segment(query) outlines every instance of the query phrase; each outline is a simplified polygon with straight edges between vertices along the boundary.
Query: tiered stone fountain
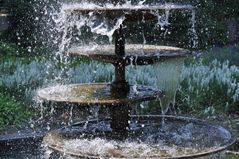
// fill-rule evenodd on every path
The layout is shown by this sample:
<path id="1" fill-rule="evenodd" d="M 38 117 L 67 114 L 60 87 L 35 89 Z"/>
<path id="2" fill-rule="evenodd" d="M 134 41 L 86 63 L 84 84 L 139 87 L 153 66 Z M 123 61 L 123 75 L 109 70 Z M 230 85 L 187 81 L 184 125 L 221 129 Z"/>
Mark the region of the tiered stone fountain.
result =
<path id="1" fill-rule="evenodd" d="M 69 51 L 72 54 L 88 57 L 92 59 L 110 63 L 114 65 L 115 69 L 115 79 L 111 84 L 100 83 L 75 84 L 50 87 L 39 90 L 38 95 L 42 99 L 56 103 L 63 103 L 66 107 L 70 105 L 75 107 L 92 106 L 103 106 L 109 109 L 110 118 L 99 120 L 84 121 L 76 124 L 53 131 L 46 136 L 44 142 L 47 147 L 64 154 L 78 156 L 78 157 L 103 158 L 175 158 L 200 156 L 223 150 L 233 142 L 233 138 L 230 132 L 222 127 L 216 125 L 212 125 L 200 120 L 181 117 L 165 116 L 130 116 L 131 107 L 134 103 L 151 100 L 162 97 L 164 92 L 147 86 L 134 86 L 129 84 L 125 78 L 125 67 L 130 64 L 135 65 L 147 65 L 173 58 L 185 57 L 191 53 L 188 50 L 175 47 L 164 46 L 148 45 L 125 44 L 124 23 L 117 26 L 119 27 L 114 32 L 114 45 L 100 45 L 93 49 L 85 46 L 76 48 Z M 109 7 L 95 6 L 87 8 L 83 6 L 76 7 L 71 10 L 65 11 L 77 14 L 87 15 L 94 14 L 103 14 L 105 18 L 114 19 L 124 16 L 124 21 L 132 21 L 136 18 L 150 19 L 155 18 L 153 11 L 164 10 L 190 10 L 194 7 L 187 5 L 163 5 L 132 7 L 115 6 L 113 5 Z"/>

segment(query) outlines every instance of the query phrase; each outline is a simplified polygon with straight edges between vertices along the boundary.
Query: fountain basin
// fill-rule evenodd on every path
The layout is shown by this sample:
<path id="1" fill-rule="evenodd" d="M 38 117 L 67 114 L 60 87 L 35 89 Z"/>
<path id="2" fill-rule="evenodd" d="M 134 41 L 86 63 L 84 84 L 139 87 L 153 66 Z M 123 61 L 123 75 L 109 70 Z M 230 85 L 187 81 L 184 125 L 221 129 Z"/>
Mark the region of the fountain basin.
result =
<path id="1" fill-rule="evenodd" d="M 58 103 L 62 103 L 82 105 L 88 106 L 97 105 L 111 106 L 122 105 L 129 105 L 133 103 L 143 101 L 155 99 L 163 95 L 162 91 L 155 89 L 151 87 L 135 85 L 135 86 L 131 85 L 130 87 L 130 91 L 125 93 L 125 96 L 119 97 L 120 96 L 115 96 L 115 93 L 111 91 L 111 84 L 107 84 L 97 83 L 92 84 L 88 83 L 90 84 L 80 84 L 62 85 L 45 88 L 38 91 L 38 96 L 42 99 L 49 101 Z"/>
<path id="2" fill-rule="evenodd" d="M 169 116 L 131 116 L 130 123 L 130 129 L 124 133 L 118 133 L 111 130 L 110 125 L 110 119 L 98 121 L 94 120 L 85 122 L 82 122 L 72 126 L 59 129 L 47 135 L 44 139 L 44 144 L 49 148 L 63 154 L 81 157 L 98 158 L 156 158 L 165 159 L 188 158 L 192 158 L 207 155 L 221 151 L 233 144 L 235 140 L 232 134 L 227 130 L 221 126 L 210 124 L 204 121 L 190 118 Z"/>
<path id="3" fill-rule="evenodd" d="M 70 54 L 83 56 L 88 57 L 92 59 L 110 63 L 114 64 L 121 63 L 127 65 L 133 64 L 134 65 L 145 65 L 152 64 L 157 62 L 175 58 L 184 57 L 190 54 L 191 53 L 189 50 L 176 47 L 166 46 L 149 45 L 145 45 L 129 44 L 130 45 L 125 45 L 125 55 L 123 56 L 117 56 L 115 53 L 115 46 L 113 45 L 88 46 L 80 46 L 82 47 L 72 48 L 69 52 Z"/>
<path id="4" fill-rule="evenodd" d="M 2 138 L 0 142 L 1 146 L 0 154 L 0 158 L 6 159 L 33 158 L 45 158 L 58 159 L 63 155 L 65 159 L 70 158 L 68 159 L 74 158 L 69 153 L 65 154 L 62 154 L 62 148 L 60 154 L 55 152 L 54 149 L 59 148 L 62 144 L 63 140 L 71 141 L 75 139 L 80 141 L 84 136 L 86 142 L 91 136 L 94 140 L 94 142 L 101 141 L 110 141 L 110 139 L 114 139 L 119 143 L 127 143 L 127 136 L 120 139 L 117 135 L 112 133 L 108 125 L 110 119 L 98 121 L 94 120 L 89 121 L 89 125 L 81 130 L 82 124 L 86 124 L 85 122 L 81 122 L 76 124 L 71 127 L 67 127 L 60 129 L 56 130 L 47 136 L 43 139 L 43 137 L 35 138 L 37 136 L 33 133 L 33 137 L 25 139 L 24 137 L 19 139 L 15 141 L 11 141 L 8 139 L 4 139 Z M 147 127 L 150 123 L 153 127 L 158 121 L 159 125 L 163 118 L 165 118 L 165 124 L 174 122 L 177 123 L 181 123 L 186 122 L 182 126 L 181 132 L 185 132 L 183 130 L 187 130 L 187 128 L 190 130 L 190 123 L 196 125 L 208 127 L 213 129 L 206 129 L 205 133 L 210 132 L 207 130 L 217 130 L 214 132 L 222 132 L 219 139 L 223 139 L 223 142 L 215 147 L 215 149 L 212 148 L 207 151 L 193 155 L 191 155 L 191 158 L 195 158 L 206 155 L 212 154 L 213 155 L 205 158 L 211 159 L 220 158 L 230 158 L 229 155 L 224 156 L 224 152 L 219 154 L 217 152 L 223 151 L 223 150 L 231 145 L 235 140 L 234 136 L 231 133 L 221 126 L 210 124 L 204 121 L 195 119 L 182 117 L 164 116 L 153 116 L 131 116 L 131 121 L 139 121 L 137 125 L 130 130 L 137 132 L 141 131 L 136 131 L 138 127 L 138 128 Z M 52 148 L 47 147 L 53 142 L 48 140 L 52 138 L 56 139 L 52 145 Z M 179 126 L 175 125 L 175 130 L 180 130 Z M 140 137 L 140 133 L 136 134 L 135 139 Z M 106 139 L 104 135 L 110 134 L 112 135 L 107 138 Z M 180 157 L 185 158 L 190 158 L 189 153 L 188 156 Z M 212 153 L 217 153 L 215 158 Z M 49 150 L 52 154 L 49 158 Z M 101 139 L 97 138 L 96 139 L 97 135 L 102 138 Z M 74 135 L 78 135 L 81 134 L 78 138 Z M 132 138 L 131 142 L 136 141 Z M 102 127 L 101 125 L 106 125 L 106 127 Z M 105 131 L 105 134 L 99 132 Z M 129 135 L 128 138 L 134 137 Z M 175 159 L 172 155 L 170 158 Z M 148 119 L 148 123 L 144 122 Z M 72 132 L 67 136 L 68 132 Z M 237 158 L 236 154 L 233 158 Z M 185 128 L 186 125 L 189 125 L 188 127 Z M 151 157 L 154 158 L 160 158 L 158 157 Z M 149 124 L 147 125 L 141 125 L 143 124 Z M 89 129 L 93 127 L 95 129 Z M 162 130 L 160 133 L 164 133 Z M 87 133 L 90 132 L 87 137 Z M 222 137 L 227 135 L 228 137 Z M 209 142 L 213 140 L 207 141 L 205 142 Z M 42 139 L 44 142 L 42 145 Z M 75 155 L 79 157 L 79 154 Z M 153 130 L 149 132 L 154 132 Z M 142 140 L 144 138 L 139 138 Z M 203 139 L 200 143 L 204 141 Z M 147 134 L 144 135 L 147 136 Z M 187 136 L 187 134 L 184 135 Z M 103 143 L 100 144 L 103 145 Z"/>

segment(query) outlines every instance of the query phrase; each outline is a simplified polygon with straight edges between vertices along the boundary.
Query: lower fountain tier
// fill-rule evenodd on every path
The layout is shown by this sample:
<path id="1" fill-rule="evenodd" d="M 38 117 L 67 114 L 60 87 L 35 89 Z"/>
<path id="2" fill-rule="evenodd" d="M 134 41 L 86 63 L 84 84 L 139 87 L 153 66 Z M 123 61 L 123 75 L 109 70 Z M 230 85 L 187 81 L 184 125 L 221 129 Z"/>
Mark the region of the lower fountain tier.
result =
<path id="1" fill-rule="evenodd" d="M 58 103 L 62 103 L 82 105 L 88 106 L 95 105 L 111 106 L 120 105 L 129 105 L 133 103 L 155 99 L 162 96 L 162 91 L 155 89 L 151 87 L 135 85 L 131 85 L 130 87 L 130 91 L 128 92 L 112 92 L 111 88 L 111 84 L 91 83 L 87 84 L 80 84 L 62 85 L 54 86 L 42 89 L 38 91 L 38 96 L 42 99 L 49 101 Z"/>
<path id="2" fill-rule="evenodd" d="M 129 64 L 138 65 L 146 65 L 151 64 L 169 59 L 175 58 L 184 57 L 190 54 L 191 53 L 189 50 L 176 47 L 165 46 L 149 45 L 129 44 L 130 45 L 125 45 L 125 56 L 119 56 L 115 55 L 115 46 L 113 45 L 109 45 L 87 46 L 83 46 L 75 48 L 73 48 L 68 52 L 71 54 L 75 55 L 79 55 L 91 58 L 92 59 L 110 63 L 115 64 L 121 63 L 125 65 L 131 65 Z"/>
<path id="3" fill-rule="evenodd" d="M 110 124 L 111 120 L 95 120 L 79 123 L 76 125 L 59 129 L 52 132 L 44 138 L 44 144 L 51 149 L 52 149 L 65 155 L 71 155 L 80 157 L 99 158 L 157 158 L 164 159 L 193 158 L 221 151 L 232 144 L 235 140 L 231 133 L 221 126 L 210 124 L 204 121 L 190 118 L 167 116 L 152 116 L 131 116 L 130 121 L 130 129 L 124 133 L 119 133 L 112 131 Z"/>

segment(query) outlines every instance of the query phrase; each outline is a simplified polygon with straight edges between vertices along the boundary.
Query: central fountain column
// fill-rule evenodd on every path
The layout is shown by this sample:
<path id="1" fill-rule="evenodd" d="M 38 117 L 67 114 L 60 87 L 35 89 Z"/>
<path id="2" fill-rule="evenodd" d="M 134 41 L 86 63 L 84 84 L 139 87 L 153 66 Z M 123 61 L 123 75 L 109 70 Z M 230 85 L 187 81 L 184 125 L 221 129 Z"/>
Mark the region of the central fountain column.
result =
<path id="1" fill-rule="evenodd" d="M 125 37 L 123 27 L 121 24 L 120 27 L 114 32 L 115 42 L 115 54 L 118 60 L 117 61 L 114 65 L 115 67 L 115 78 L 112 84 L 112 91 L 116 93 L 116 95 L 120 92 L 128 93 L 130 89 L 130 87 L 128 83 L 125 79 L 125 60 L 123 59 L 125 55 Z"/>
<path id="2" fill-rule="evenodd" d="M 118 60 L 117 61 L 114 65 L 115 69 L 115 78 L 111 86 L 111 95 L 117 98 L 126 98 L 130 90 L 130 86 L 126 80 L 125 77 L 125 62 L 123 58 L 124 58 L 125 54 L 125 37 L 123 27 L 121 24 L 120 27 L 114 32 L 115 42 L 115 54 Z M 120 104 L 110 108 L 111 123 L 111 127 L 113 131 L 119 133 L 126 132 L 129 128 L 129 124 L 130 116 L 129 118 L 130 109 L 128 105 L 124 105 Z"/>

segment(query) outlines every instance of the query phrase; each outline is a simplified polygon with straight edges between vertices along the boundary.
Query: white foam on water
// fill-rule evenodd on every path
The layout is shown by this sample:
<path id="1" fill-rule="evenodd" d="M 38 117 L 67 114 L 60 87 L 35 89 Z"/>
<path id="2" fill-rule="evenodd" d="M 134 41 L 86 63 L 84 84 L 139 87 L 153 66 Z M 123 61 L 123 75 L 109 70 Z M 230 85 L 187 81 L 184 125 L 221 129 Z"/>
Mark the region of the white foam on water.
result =
<path id="1" fill-rule="evenodd" d="M 186 135 L 182 136 L 179 134 L 175 134 L 173 140 L 188 140 L 189 144 L 183 146 L 177 145 L 167 145 L 164 140 L 160 141 L 156 143 L 143 142 L 135 140 L 136 141 L 126 141 L 110 140 L 98 137 L 90 139 L 85 138 L 71 139 L 62 139 L 57 137 L 51 136 L 44 139 L 46 143 L 50 143 L 52 145 L 57 149 L 59 148 L 63 153 L 68 154 L 74 154 L 78 156 L 86 157 L 109 158 L 136 158 L 167 157 L 175 157 L 193 155 L 198 153 L 202 153 L 209 152 L 215 149 L 220 148 L 220 145 L 215 144 L 211 147 L 201 146 L 194 143 L 190 144 L 191 138 Z M 150 138 L 150 136 L 147 137 Z"/>
<path id="2" fill-rule="evenodd" d="M 190 148 L 185 148 L 181 149 L 176 146 L 166 146 L 163 144 L 149 144 L 137 142 L 122 141 L 108 140 L 100 138 L 96 138 L 94 139 L 79 139 L 65 140 L 62 145 L 61 145 L 66 152 L 72 152 L 80 154 L 83 156 L 89 156 L 110 157 L 120 157 L 135 158 L 139 157 L 170 156 L 174 156 L 185 153 L 186 152 L 190 152 L 192 153 L 197 151 L 196 149 Z"/>

